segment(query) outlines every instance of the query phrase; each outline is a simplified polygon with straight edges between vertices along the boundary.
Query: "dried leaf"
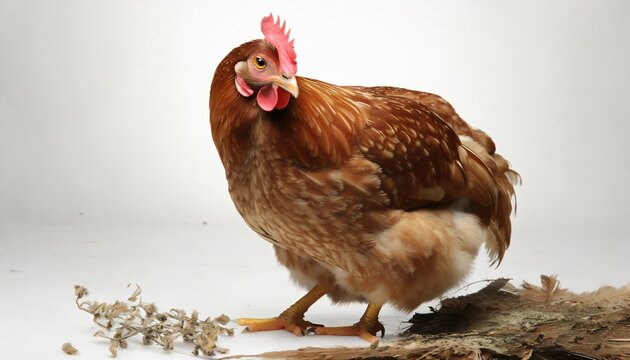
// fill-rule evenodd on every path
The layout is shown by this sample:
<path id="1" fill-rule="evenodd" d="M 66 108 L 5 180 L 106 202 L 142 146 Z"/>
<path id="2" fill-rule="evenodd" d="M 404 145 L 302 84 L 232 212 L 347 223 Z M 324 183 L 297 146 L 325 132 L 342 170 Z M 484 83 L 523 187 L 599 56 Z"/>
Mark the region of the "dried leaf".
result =
<path id="1" fill-rule="evenodd" d="M 173 340 L 172 336 L 168 335 L 166 336 L 164 336 L 162 340 L 163 342 L 163 349 L 167 351 L 172 350 L 173 350 Z"/>
<path id="2" fill-rule="evenodd" d="M 69 355 L 76 355 L 78 352 L 78 350 L 69 343 L 64 343 L 62 346 L 62 351 Z"/>
<path id="3" fill-rule="evenodd" d="M 154 314 L 158 312 L 158 310 L 154 303 L 150 303 L 152 304 L 140 304 L 140 307 L 146 312 L 147 316 L 153 315 Z"/>
<path id="4" fill-rule="evenodd" d="M 214 322 L 218 323 L 222 325 L 226 325 L 230 320 L 230 319 L 227 315 L 223 314 L 214 319 Z"/>
<path id="5" fill-rule="evenodd" d="M 77 299 L 80 299 L 88 295 L 90 295 L 89 294 L 88 290 L 84 287 L 79 285 L 75 285 L 74 287 L 75 293 L 75 297 L 76 295 Z"/>
<path id="6" fill-rule="evenodd" d="M 108 318 L 116 318 L 120 316 L 122 314 L 129 312 L 129 308 L 126 304 L 119 301 L 117 301 L 111 306 Z"/>
<path id="7" fill-rule="evenodd" d="M 109 350 L 112 356 L 113 357 L 117 357 L 117 353 L 118 341 L 112 339 L 110 342 Z"/>
<path id="8" fill-rule="evenodd" d="M 179 321 L 181 321 L 185 319 L 186 313 L 184 310 L 180 309 L 171 309 L 170 312 L 170 316 Z"/>
<path id="9" fill-rule="evenodd" d="M 141 294 L 141 288 L 136 283 L 136 289 L 132 295 L 128 298 L 128 301 L 136 302 L 138 298 Z M 128 286 L 129 287 L 130 283 Z"/>

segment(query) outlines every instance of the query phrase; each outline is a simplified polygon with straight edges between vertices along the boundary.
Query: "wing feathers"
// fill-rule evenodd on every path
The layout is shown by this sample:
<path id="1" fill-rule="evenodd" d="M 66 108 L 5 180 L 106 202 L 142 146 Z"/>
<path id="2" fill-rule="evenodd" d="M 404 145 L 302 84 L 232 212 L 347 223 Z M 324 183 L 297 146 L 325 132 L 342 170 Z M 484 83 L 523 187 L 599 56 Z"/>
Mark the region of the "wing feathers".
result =
<path id="1" fill-rule="evenodd" d="M 484 223 L 489 226 L 491 237 L 487 247 L 493 259 L 500 261 L 510 241 L 511 226 L 510 217 L 514 192 L 513 184 L 518 180 L 518 176 L 501 156 L 495 153 L 495 145 L 491 138 L 483 132 L 472 128 L 462 120 L 448 103 L 436 95 L 393 88 L 363 88 L 353 87 L 356 91 L 365 95 L 371 102 L 368 125 L 358 139 L 359 149 L 365 157 L 381 166 L 384 179 L 383 188 L 392 200 L 391 206 L 410 211 L 419 207 L 444 203 L 463 197 L 470 198 L 476 205 L 476 212 Z"/>

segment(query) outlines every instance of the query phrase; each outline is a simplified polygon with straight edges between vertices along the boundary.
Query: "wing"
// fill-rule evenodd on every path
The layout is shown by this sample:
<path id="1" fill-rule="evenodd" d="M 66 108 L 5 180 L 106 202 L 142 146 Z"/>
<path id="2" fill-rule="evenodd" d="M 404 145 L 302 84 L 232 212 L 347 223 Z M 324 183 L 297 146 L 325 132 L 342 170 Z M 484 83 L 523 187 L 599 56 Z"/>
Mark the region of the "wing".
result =
<path id="1" fill-rule="evenodd" d="M 471 127 L 459 117 L 451 105 L 437 95 L 409 90 L 389 87 L 363 88 L 353 87 L 354 91 L 367 97 L 366 103 L 370 104 L 365 128 L 357 138 L 358 147 L 363 156 L 381 167 L 383 189 L 391 199 L 391 207 L 409 211 L 421 207 L 440 204 L 462 197 L 472 199 L 475 212 L 490 231 L 486 247 L 492 259 L 500 261 L 510 242 L 511 226 L 510 217 L 515 184 L 520 183 L 520 177 L 503 157 L 495 153 L 495 145 L 491 138 L 482 131 Z"/>
<path id="2" fill-rule="evenodd" d="M 368 89 L 372 92 L 376 90 L 381 93 L 385 93 L 390 97 L 400 97 L 405 98 L 422 105 L 434 112 L 451 127 L 456 134 L 460 136 L 468 136 L 483 147 L 485 151 L 492 155 L 496 150 L 495 145 L 491 138 L 484 132 L 478 129 L 474 129 L 462 119 L 451 105 L 444 99 L 438 95 L 430 93 L 392 87 L 375 87 Z"/>
<path id="3" fill-rule="evenodd" d="M 407 210 L 448 202 L 461 197 L 469 197 L 481 206 L 492 207 L 496 201 L 496 192 L 491 171 L 475 152 L 463 145 L 452 124 L 448 122 L 436 111 L 422 102 L 422 96 L 413 96 L 415 92 L 409 90 L 390 88 L 354 88 L 364 93 L 370 103 L 366 126 L 357 139 L 358 148 L 364 156 L 381 167 L 383 175 L 383 190 L 391 197 L 391 207 Z M 467 132 L 472 130 L 462 121 L 454 124 Z"/>

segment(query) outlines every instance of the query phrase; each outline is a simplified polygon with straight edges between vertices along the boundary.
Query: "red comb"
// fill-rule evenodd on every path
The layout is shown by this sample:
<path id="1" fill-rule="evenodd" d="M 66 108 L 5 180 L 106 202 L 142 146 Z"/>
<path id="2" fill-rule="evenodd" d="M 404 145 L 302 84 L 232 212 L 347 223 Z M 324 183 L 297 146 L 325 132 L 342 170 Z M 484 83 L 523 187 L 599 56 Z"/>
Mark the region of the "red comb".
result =
<path id="1" fill-rule="evenodd" d="M 279 71 L 282 73 L 288 73 L 295 75 L 297 71 L 296 55 L 293 44 L 294 40 L 289 41 L 290 29 L 285 33 L 286 21 L 282 22 L 282 26 L 279 15 L 276 22 L 274 22 L 273 16 L 270 12 L 269 16 L 263 18 L 261 24 L 261 28 L 266 40 L 272 44 L 277 50 L 279 58 Z"/>

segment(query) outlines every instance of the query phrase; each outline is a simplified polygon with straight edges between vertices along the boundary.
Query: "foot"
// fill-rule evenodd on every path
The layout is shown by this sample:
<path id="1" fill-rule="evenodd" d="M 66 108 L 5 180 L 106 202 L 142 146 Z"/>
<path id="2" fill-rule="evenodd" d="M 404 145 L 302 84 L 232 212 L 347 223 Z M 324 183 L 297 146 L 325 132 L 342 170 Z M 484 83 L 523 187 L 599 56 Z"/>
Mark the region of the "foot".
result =
<path id="1" fill-rule="evenodd" d="M 378 345 L 379 340 L 375 335 L 379 332 L 381 332 L 381 338 L 384 336 L 385 332 L 384 326 L 377 320 L 374 322 L 367 322 L 362 319 L 360 322 L 351 326 L 331 327 L 317 327 L 312 329 L 312 333 L 319 335 L 327 335 L 350 336 L 358 336 L 369 342 L 371 347 L 374 348 Z"/>
<path id="2" fill-rule="evenodd" d="M 238 319 L 238 324 L 246 327 L 242 332 L 255 332 L 260 331 L 281 330 L 283 329 L 298 336 L 302 336 L 314 328 L 321 327 L 324 325 L 312 323 L 303 319 L 303 315 L 295 315 L 283 313 L 277 317 L 269 318 L 242 318 Z"/>

